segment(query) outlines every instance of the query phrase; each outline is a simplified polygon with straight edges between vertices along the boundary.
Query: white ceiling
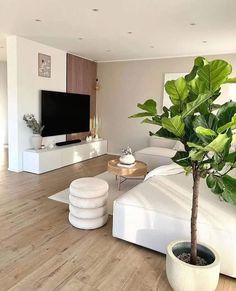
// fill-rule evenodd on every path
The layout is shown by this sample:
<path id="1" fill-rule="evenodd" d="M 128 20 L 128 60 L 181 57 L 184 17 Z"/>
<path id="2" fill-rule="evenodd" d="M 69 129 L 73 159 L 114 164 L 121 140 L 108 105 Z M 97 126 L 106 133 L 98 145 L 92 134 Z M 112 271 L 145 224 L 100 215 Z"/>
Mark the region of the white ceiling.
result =
<path id="1" fill-rule="evenodd" d="M 90 59 L 101 61 L 155 58 L 206 54 L 231 53 L 236 52 L 236 39 L 235 35 L 236 27 L 236 0 L 85 0 L 0 0 L 0 48 L 0 59 L 6 58 L 5 51 L 5 35 L 14 34 L 47 44 Z M 95 8 L 99 8 L 98 13 L 91 10 Z M 34 20 L 41 19 L 41 23 Z M 189 25 L 194 22 L 197 25 Z M 84 40 L 78 40 L 80 36 Z"/>

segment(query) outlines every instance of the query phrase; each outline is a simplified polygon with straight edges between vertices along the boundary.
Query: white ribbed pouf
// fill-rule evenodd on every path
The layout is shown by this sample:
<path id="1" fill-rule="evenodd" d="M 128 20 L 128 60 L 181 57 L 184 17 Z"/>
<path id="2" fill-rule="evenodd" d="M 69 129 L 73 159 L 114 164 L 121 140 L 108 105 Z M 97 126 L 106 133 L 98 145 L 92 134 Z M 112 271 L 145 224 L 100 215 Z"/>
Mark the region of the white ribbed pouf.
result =
<path id="1" fill-rule="evenodd" d="M 70 190 L 69 199 L 70 203 L 69 208 L 69 220 L 72 225 L 78 228 L 85 229 L 94 229 L 102 226 L 106 223 L 108 218 L 107 209 L 108 183 L 102 179 L 91 177 L 87 177 L 85 178 L 81 178 L 73 181 L 70 186 Z"/>

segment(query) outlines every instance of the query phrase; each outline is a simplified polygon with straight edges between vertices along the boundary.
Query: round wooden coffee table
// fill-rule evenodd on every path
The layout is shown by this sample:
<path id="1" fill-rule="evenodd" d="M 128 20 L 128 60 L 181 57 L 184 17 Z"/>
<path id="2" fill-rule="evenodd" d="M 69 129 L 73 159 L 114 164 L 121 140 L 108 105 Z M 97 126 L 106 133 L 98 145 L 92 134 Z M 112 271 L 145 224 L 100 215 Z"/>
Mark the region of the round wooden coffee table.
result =
<path id="1" fill-rule="evenodd" d="M 147 165 L 143 162 L 139 161 L 135 161 L 135 163 L 133 166 L 129 167 L 120 165 L 120 163 L 119 159 L 113 159 L 115 160 L 110 160 L 108 163 L 108 171 L 116 176 L 116 179 L 118 183 L 118 188 L 120 191 L 120 186 L 125 180 L 130 179 L 144 179 L 147 173 Z M 143 178 L 140 177 L 143 176 Z"/>

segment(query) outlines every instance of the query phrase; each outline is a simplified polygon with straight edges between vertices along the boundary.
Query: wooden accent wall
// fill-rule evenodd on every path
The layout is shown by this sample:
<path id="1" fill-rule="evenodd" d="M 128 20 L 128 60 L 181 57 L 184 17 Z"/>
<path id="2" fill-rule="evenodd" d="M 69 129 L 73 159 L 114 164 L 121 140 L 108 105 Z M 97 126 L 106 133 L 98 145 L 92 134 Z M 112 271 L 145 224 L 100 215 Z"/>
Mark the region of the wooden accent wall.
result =
<path id="1" fill-rule="evenodd" d="M 73 93 L 86 94 L 90 95 L 90 119 L 93 119 L 96 113 L 96 88 L 95 90 L 96 85 L 97 69 L 97 63 L 71 54 L 67 54 L 67 80 L 66 89 L 68 93 Z M 67 134 L 67 140 L 76 139 L 78 138 L 84 140 L 89 133 L 89 132 L 83 132 L 85 133 Z"/>

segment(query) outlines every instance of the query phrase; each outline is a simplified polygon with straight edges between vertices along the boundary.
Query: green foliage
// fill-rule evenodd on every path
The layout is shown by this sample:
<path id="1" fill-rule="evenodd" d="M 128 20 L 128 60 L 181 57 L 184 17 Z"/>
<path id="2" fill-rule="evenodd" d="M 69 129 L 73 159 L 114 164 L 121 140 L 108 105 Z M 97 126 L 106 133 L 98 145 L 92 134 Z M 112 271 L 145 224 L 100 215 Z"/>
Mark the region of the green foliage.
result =
<path id="1" fill-rule="evenodd" d="M 178 151 L 172 159 L 174 162 L 181 166 L 185 168 L 186 167 L 192 166 L 191 165 L 191 161 L 187 152 L 183 151 Z"/>
<path id="2" fill-rule="evenodd" d="M 227 102 L 222 106 L 220 107 L 216 115 L 219 121 L 218 123 L 218 127 L 220 127 L 231 121 L 233 117 L 236 113 L 236 102 L 230 101 L 231 102 Z"/>
<path id="3" fill-rule="evenodd" d="M 205 128 L 201 126 L 198 126 L 195 130 L 197 134 L 205 136 L 215 136 L 217 135 L 215 131 L 209 128 Z"/>
<path id="4" fill-rule="evenodd" d="M 182 77 L 176 80 L 167 81 L 165 85 L 165 89 L 166 91 L 169 95 L 171 100 L 174 105 L 181 105 L 186 98 L 188 97 L 189 91 L 188 89 L 186 80 Z"/>
<path id="5" fill-rule="evenodd" d="M 148 112 L 154 115 L 156 115 L 157 112 L 156 107 L 157 105 L 155 101 L 151 99 L 150 99 L 146 101 L 142 104 L 139 104 L 136 106 L 143 110 Z"/>
<path id="6" fill-rule="evenodd" d="M 236 126 L 236 102 L 230 101 L 222 105 L 216 103 L 221 91 L 221 86 L 227 83 L 236 84 L 236 77 L 230 77 L 232 70 L 231 65 L 223 60 L 217 60 L 209 61 L 202 57 L 197 57 L 194 62 L 191 72 L 184 77 L 166 82 L 165 89 L 168 94 L 173 105 L 168 108 L 164 107 L 162 115 L 157 113 L 155 100 L 148 100 L 143 104 L 137 104 L 143 111 L 130 117 L 144 117 L 143 123 L 158 125 L 160 129 L 155 133 L 150 133 L 150 135 L 158 136 L 178 140 L 184 144 L 185 151 L 178 151 L 172 160 L 183 167 L 186 173 L 193 171 L 197 171 L 201 178 L 206 178 L 206 183 L 212 192 L 220 196 L 224 200 L 229 203 L 236 204 L 236 179 L 228 175 L 231 170 L 236 167 L 236 152 L 230 152 L 230 148 L 233 142 L 236 142 L 236 134 L 232 133 Z"/>
<path id="7" fill-rule="evenodd" d="M 197 73 L 200 81 L 204 82 L 206 87 L 209 91 L 214 92 L 219 89 L 222 84 L 227 80 L 232 71 L 232 68 L 230 64 L 223 60 L 213 60 L 206 65 L 201 67 L 198 71 Z"/>
<path id="8" fill-rule="evenodd" d="M 178 137 L 182 137 L 185 133 L 184 128 L 184 123 L 181 117 L 182 116 L 177 115 L 171 118 L 163 117 L 162 120 L 162 124 L 163 128 L 167 129 L 168 131 L 172 133 L 176 136 Z"/>
<path id="9" fill-rule="evenodd" d="M 211 95 L 211 93 L 209 92 L 207 93 L 201 94 L 193 101 L 186 104 L 186 108 L 182 113 L 182 117 L 184 118 L 190 115 L 192 115 L 196 112 L 199 112 L 199 107 L 204 103 L 210 99 Z"/>

